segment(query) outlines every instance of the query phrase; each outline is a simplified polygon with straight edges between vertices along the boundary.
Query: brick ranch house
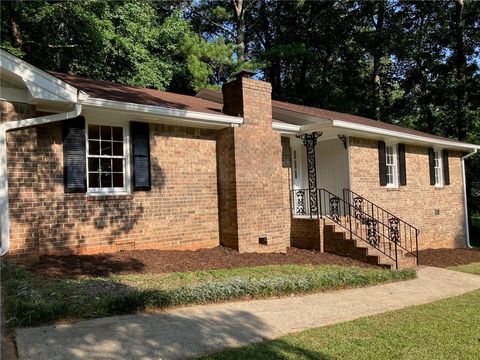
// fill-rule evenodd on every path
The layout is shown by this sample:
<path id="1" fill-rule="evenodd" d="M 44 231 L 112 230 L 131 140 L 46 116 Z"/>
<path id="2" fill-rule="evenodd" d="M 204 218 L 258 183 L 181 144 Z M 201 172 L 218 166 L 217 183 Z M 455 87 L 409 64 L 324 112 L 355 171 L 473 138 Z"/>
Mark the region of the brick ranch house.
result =
<path id="1" fill-rule="evenodd" d="M 88 254 L 135 249 L 198 249 L 222 245 L 244 252 L 282 252 L 292 246 L 332 252 L 387 266 L 414 265 L 417 249 L 468 246 L 467 213 L 465 193 L 464 159 L 477 151 L 480 147 L 356 116 L 271 100 L 271 84 L 250 78 L 247 72 L 240 73 L 219 92 L 202 90 L 195 97 L 93 80 L 71 75 L 43 71 L 1 50 L 0 203 L 2 253 L 18 261 L 28 261 L 44 254 Z"/>

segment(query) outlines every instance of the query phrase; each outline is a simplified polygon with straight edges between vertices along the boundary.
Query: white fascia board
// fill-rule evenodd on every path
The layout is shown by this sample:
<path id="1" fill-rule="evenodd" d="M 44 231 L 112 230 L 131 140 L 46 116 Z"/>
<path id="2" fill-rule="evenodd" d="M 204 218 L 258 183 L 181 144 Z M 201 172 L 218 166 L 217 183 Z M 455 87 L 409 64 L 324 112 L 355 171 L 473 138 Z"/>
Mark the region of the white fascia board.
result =
<path id="1" fill-rule="evenodd" d="M 4 69 L 19 76 L 24 81 L 26 85 L 32 93 L 32 96 L 40 100 L 52 100 L 52 96 L 57 101 L 77 103 L 77 89 L 74 87 L 35 67 L 3 50 L 0 49 L 0 66 Z"/>
<path id="2" fill-rule="evenodd" d="M 436 139 L 425 136 L 409 134 L 393 130 L 383 129 L 371 126 L 351 123 L 339 120 L 333 120 L 333 127 L 351 130 L 373 134 L 375 134 L 397 138 L 403 140 L 425 143 L 443 146 L 451 148 L 466 150 L 467 149 L 480 149 L 480 145 L 477 145 L 465 143 L 465 144 L 457 142 L 446 140 Z"/>
<path id="3" fill-rule="evenodd" d="M 243 122 L 243 118 L 224 115 L 218 115 L 214 114 L 178 109 L 150 105 L 146 105 L 124 102 L 123 102 L 90 97 L 80 102 L 84 105 L 107 110 L 119 110 L 155 116 L 162 116 L 188 122 L 201 123 L 220 126 L 237 125 L 241 125 Z"/>
<path id="4" fill-rule="evenodd" d="M 272 128 L 277 131 L 281 132 L 283 134 L 297 134 L 301 128 L 301 126 L 299 125 L 289 124 L 285 123 L 281 123 L 273 121 L 272 124 Z"/>

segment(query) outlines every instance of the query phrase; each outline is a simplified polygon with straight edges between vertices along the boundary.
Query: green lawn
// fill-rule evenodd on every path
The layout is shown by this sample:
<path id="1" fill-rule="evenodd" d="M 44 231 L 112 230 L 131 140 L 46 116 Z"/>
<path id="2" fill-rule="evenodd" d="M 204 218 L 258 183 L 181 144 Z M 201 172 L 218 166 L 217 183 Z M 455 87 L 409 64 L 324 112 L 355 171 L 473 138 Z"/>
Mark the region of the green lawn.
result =
<path id="1" fill-rule="evenodd" d="M 272 341 L 229 350 L 203 358 L 206 359 L 231 360 L 264 359 L 329 359 L 355 360 L 368 359 L 406 359 L 410 360 L 441 359 L 449 360 L 458 359 L 478 359 L 480 352 L 480 290 L 462 296 L 433 303 L 414 307 L 331 326 L 309 330 Z"/>
<path id="2" fill-rule="evenodd" d="M 469 273 L 480 275 L 480 263 L 472 263 L 470 264 L 457 266 L 451 267 L 448 268 L 451 270 L 459 271 Z"/>
<path id="3" fill-rule="evenodd" d="M 365 268 L 330 266 L 296 265 L 282 265 L 163 274 L 118 275 L 102 278 L 56 279 L 34 276 L 22 268 L 9 264 L 4 264 L 2 268 L 2 286 L 4 294 L 7 323 L 10 327 L 34 325 L 64 319 L 89 318 L 131 313 L 141 310 L 155 309 L 183 305 L 208 303 L 222 301 L 306 293 L 351 287 L 359 287 L 414 278 L 417 274 L 412 270 L 393 271 L 374 268 Z"/>

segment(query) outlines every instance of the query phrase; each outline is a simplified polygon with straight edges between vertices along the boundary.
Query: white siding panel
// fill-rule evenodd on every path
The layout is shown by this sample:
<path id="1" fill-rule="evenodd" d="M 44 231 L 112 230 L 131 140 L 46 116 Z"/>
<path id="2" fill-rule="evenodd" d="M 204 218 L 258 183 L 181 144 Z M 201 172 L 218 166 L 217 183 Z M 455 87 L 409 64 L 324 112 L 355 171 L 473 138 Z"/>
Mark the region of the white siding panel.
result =
<path id="1" fill-rule="evenodd" d="M 332 140 L 318 141 L 316 148 L 316 154 L 317 188 L 324 188 L 342 198 L 344 188 L 349 188 L 349 175 L 348 152 L 344 147 L 342 141 L 338 139 L 330 139 Z"/>

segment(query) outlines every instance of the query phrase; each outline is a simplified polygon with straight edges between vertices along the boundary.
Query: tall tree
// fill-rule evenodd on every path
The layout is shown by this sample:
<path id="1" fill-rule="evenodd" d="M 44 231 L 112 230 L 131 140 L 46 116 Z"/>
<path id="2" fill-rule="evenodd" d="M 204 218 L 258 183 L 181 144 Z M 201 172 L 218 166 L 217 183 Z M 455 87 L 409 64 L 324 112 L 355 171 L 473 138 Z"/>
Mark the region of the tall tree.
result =
<path id="1" fill-rule="evenodd" d="M 465 76 L 466 66 L 465 39 L 464 41 L 465 33 L 464 4 L 464 0 L 455 0 L 455 15 L 454 19 L 455 35 L 455 61 L 456 83 L 456 122 L 459 141 L 465 141 L 467 138 L 467 120 L 465 114 L 466 101 L 465 84 L 466 81 Z"/>

